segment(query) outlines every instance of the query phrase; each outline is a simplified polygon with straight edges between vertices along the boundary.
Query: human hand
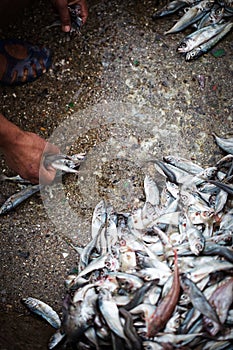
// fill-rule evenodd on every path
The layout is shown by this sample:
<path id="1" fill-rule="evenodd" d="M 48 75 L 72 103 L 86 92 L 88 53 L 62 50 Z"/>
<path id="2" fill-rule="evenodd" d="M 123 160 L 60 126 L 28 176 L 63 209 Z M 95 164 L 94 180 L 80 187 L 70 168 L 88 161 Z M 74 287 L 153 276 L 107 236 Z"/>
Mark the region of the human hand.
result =
<path id="1" fill-rule="evenodd" d="M 62 25 L 62 31 L 67 32 L 71 31 L 71 20 L 68 5 L 79 4 L 80 6 L 80 16 L 82 19 L 82 23 L 85 24 L 88 16 L 88 10 L 86 0 L 59 0 L 51 0 L 54 7 L 55 7 L 59 14 Z"/>
<path id="2" fill-rule="evenodd" d="M 6 146 L 3 151 L 7 165 L 24 179 L 29 180 L 32 184 L 40 183 L 44 185 L 50 184 L 54 179 L 56 174 L 56 170 L 50 166 L 46 168 L 43 163 L 44 156 L 49 153 L 50 154 L 55 154 L 59 153 L 59 149 L 54 145 L 47 142 L 42 138 L 36 134 L 20 130 L 20 132 L 12 145 L 9 143 L 7 148 Z"/>

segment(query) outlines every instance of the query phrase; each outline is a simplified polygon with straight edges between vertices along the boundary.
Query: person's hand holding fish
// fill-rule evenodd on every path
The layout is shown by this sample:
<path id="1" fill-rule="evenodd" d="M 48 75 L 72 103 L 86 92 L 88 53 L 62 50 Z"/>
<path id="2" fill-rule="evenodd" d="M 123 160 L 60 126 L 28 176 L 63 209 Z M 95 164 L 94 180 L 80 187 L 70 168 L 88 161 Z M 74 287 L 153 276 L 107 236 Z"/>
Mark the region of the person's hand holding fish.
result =
<path id="1" fill-rule="evenodd" d="M 48 153 L 51 154 L 59 154 L 59 148 L 49 143 L 38 135 L 34 133 L 24 131 L 19 128 L 1 115 L 0 116 L 0 148 L 2 149 L 7 165 L 23 178 L 34 184 L 39 183 L 44 184 L 48 184 L 52 182 L 56 174 L 56 169 L 49 165 L 45 167 L 41 160 L 43 155 Z"/>
<path id="2" fill-rule="evenodd" d="M 86 2 L 86 0 L 75 0 L 71 1 L 67 0 L 51 0 L 53 5 L 56 9 L 58 11 L 61 22 L 61 25 L 62 31 L 66 32 L 70 32 L 71 28 L 71 19 L 70 15 L 69 8 L 68 6 L 73 5 L 79 5 L 80 7 L 80 15 L 82 22 L 82 24 L 85 24 L 88 16 L 88 8 Z"/>

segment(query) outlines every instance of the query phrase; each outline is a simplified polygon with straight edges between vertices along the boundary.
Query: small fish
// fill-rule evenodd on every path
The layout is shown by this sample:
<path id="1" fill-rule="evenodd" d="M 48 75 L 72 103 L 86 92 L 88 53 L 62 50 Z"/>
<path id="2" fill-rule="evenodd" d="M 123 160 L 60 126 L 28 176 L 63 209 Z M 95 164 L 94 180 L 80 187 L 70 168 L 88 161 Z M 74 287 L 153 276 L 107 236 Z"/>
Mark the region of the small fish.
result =
<path id="1" fill-rule="evenodd" d="M 182 0 L 176 0 L 172 1 L 159 10 L 158 10 L 152 15 L 152 19 L 155 19 L 163 17 L 174 13 L 180 9 L 186 6 L 187 6 L 187 2 Z"/>
<path id="2" fill-rule="evenodd" d="M 155 310 L 155 311 L 152 315 L 148 320 L 147 335 L 149 337 L 153 337 L 162 329 L 163 329 L 167 322 L 170 318 L 177 304 L 179 298 L 180 288 L 179 276 L 178 261 L 177 253 L 175 251 L 174 270 L 174 274 L 172 287 L 165 297 L 162 299 L 160 303 Z"/>
<path id="3" fill-rule="evenodd" d="M 9 197 L 3 205 L 1 206 L 0 211 L 0 215 L 5 214 L 17 207 L 17 206 L 30 197 L 34 194 L 38 192 L 39 192 L 42 187 L 43 186 L 39 184 L 37 185 L 33 185 L 25 188 L 19 192 L 16 193 Z"/>
<path id="4" fill-rule="evenodd" d="M 66 336 L 64 332 L 63 334 L 59 328 L 56 333 L 53 334 L 49 340 L 48 345 L 48 349 L 54 349 L 64 338 Z"/>
<path id="5" fill-rule="evenodd" d="M 189 9 L 173 27 L 168 31 L 163 34 L 169 34 L 176 33 L 183 30 L 184 29 L 193 23 L 197 21 L 202 17 L 203 17 L 206 12 L 210 10 L 213 5 L 215 0 L 203 0 L 194 6 L 189 8 Z"/>
<path id="6" fill-rule="evenodd" d="M 218 136 L 215 134 L 213 134 L 214 137 L 216 142 L 220 148 L 227 152 L 228 153 L 232 154 L 233 156 L 233 137 L 226 138 L 222 138 Z"/>
<path id="7" fill-rule="evenodd" d="M 194 307 L 204 315 L 211 319 L 216 325 L 220 326 L 220 322 L 218 317 L 215 311 L 212 307 L 208 301 L 205 296 L 192 280 L 187 277 L 186 275 L 182 275 L 181 278 L 181 286 L 184 292 L 189 296 L 192 303 Z"/>
<path id="8" fill-rule="evenodd" d="M 197 29 L 200 29 L 207 26 L 218 23 L 223 19 L 225 10 L 223 6 L 222 8 L 219 4 L 215 4 L 212 8 L 211 11 L 206 13 L 200 21 L 197 26 Z"/>
<path id="9" fill-rule="evenodd" d="M 206 42 L 212 38 L 217 35 L 225 28 L 226 24 L 213 24 L 206 27 L 197 30 L 184 38 L 179 45 L 177 49 L 178 53 L 185 53 L 190 51 Z"/>
<path id="10" fill-rule="evenodd" d="M 57 329 L 61 327 L 61 322 L 59 317 L 57 313 L 47 304 L 42 301 L 35 298 L 29 297 L 27 298 L 23 298 L 22 301 L 23 303 L 29 310 L 45 319 L 52 326 Z"/>
<path id="11" fill-rule="evenodd" d="M 133 319 L 132 315 L 124 308 L 122 306 L 119 310 L 120 315 L 125 319 L 124 329 L 126 336 L 131 344 L 131 349 L 140 350 L 142 349 L 141 339 L 137 333 L 133 323 Z"/>
<path id="12" fill-rule="evenodd" d="M 99 294 L 98 301 L 99 299 L 99 306 L 101 313 L 103 316 L 110 329 L 121 338 L 125 339 L 127 342 L 127 339 L 124 332 L 123 326 L 121 322 L 118 308 L 113 299 L 110 292 L 106 289 L 100 289 Z"/>
<path id="13" fill-rule="evenodd" d="M 225 280 L 218 286 L 209 299 L 209 303 L 214 307 L 218 315 L 219 319 L 222 325 L 224 323 L 227 317 L 228 311 L 233 301 L 233 278 L 230 278 Z M 216 335 L 219 328 L 214 327 L 214 326 L 211 319 L 206 316 L 203 317 L 203 322 L 205 327 L 212 336 Z"/>
<path id="14" fill-rule="evenodd" d="M 163 159 L 165 162 L 175 166 L 191 174 L 196 175 L 203 171 L 204 170 L 203 167 L 199 166 L 199 165 L 192 162 L 192 161 L 179 157 L 170 155 L 168 156 L 164 156 Z"/>
<path id="15" fill-rule="evenodd" d="M 0 177 L 0 181 L 10 181 L 18 183 L 29 184 L 30 184 L 30 181 L 24 179 L 19 175 L 14 176 L 10 177 L 6 176 L 5 174 L 1 174 Z"/>
<path id="16" fill-rule="evenodd" d="M 187 53 L 185 57 L 186 61 L 188 61 L 199 58 L 202 55 L 206 53 L 214 46 L 231 30 L 233 26 L 233 23 L 227 23 L 223 30 L 217 35 L 212 38 L 206 42 L 195 48 Z"/>
<path id="17" fill-rule="evenodd" d="M 158 205 L 159 203 L 159 190 L 156 184 L 152 178 L 148 175 L 146 175 L 144 181 L 144 189 L 146 197 L 146 202 L 148 202 L 152 204 L 153 205 Z"/>
<path id="18" fill-rule="evenodd" d="M 69 342 L 74 342 L 78 340 L 81 335 L 85 332 L 92 323 L 96 314 L 96 303 L 98 296 L 95 290 L 96 289 L 92 287 L 87 290 L 82 302 L 72 303 L 70 296 L 71 295 L 67 295 L 65 301 L 64 299 L 63 307 L 62 330 L 63 328 L 67 336 Z"/>
<path id="19" fill-rule="evenodd" d="M 187 214 L 186 217 L 186 233 L 188 240 L 190 248 L 190 249 L 195 255 L 199 255 L 204 249 L 205 245 L 205 239 L 201 231 L 196 226 L 192 224 Z"/>

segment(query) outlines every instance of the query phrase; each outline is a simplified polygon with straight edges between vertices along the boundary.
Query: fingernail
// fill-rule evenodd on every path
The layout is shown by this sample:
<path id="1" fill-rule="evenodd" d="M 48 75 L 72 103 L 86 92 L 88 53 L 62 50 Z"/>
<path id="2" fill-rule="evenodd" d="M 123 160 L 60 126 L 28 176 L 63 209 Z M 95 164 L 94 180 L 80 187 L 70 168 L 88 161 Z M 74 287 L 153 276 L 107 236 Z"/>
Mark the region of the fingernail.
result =
<path id="1" fill-rule="evenodd" d="M 63 25 L 62 30 L 65 32 L 69 32 L 70 30 L 70 26 L 68 25 L 64 26 Z"/>

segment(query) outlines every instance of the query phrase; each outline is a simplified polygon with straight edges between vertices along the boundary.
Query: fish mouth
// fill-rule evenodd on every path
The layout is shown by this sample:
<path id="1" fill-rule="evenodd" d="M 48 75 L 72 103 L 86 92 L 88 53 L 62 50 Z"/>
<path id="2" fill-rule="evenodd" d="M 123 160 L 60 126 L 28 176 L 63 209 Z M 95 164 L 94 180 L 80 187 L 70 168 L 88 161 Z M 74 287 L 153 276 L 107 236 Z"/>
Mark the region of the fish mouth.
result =
<path id="1" fill-rule="evenodd" d="M 185 48 L 180 46 L 181 47 L 177 47 L 176 51 L 180 53 L 185 53 L 186 52 Z"/>

